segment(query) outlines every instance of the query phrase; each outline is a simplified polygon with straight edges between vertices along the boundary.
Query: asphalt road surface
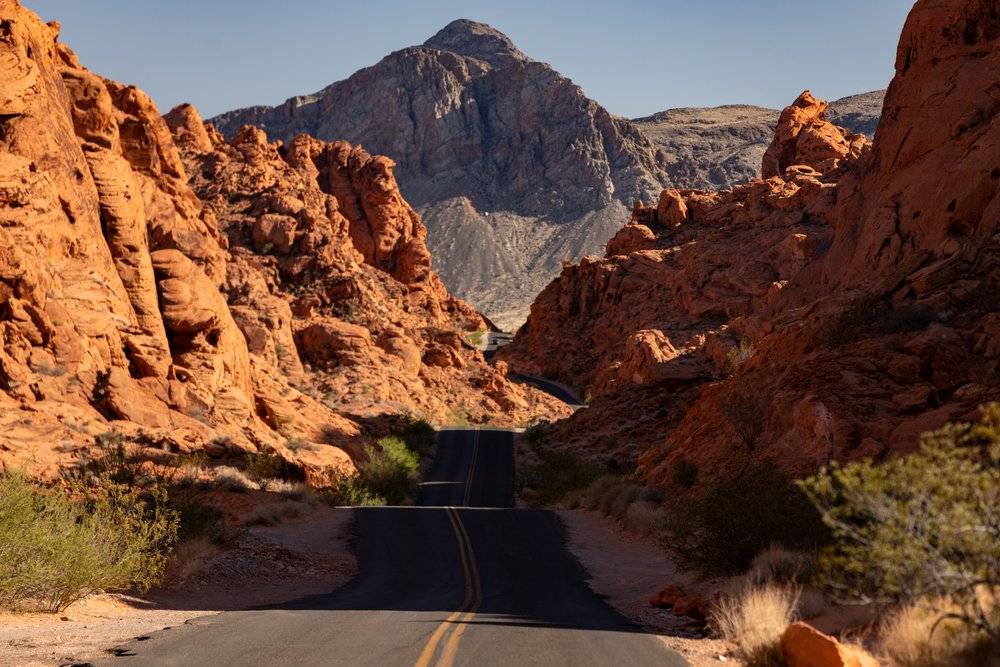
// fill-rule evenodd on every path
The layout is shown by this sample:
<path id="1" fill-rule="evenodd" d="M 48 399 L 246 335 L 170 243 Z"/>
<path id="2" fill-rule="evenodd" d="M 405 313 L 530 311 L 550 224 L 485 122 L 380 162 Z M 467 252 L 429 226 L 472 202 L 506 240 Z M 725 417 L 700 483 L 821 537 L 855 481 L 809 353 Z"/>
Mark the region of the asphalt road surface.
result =
<path id="1" fill-rule="evenodd" d="M 122 655 L 100 663 L 122 667 L 137 665 L 350 665 L 395 666 L 635 665 L 680 666 L 688 664 L 654 636 L 641 632 L 588 589 L 582 567 L 564 548 L 564 530 L 553 512 L 513 509 L 513 435 L 510 431 L 467 429 L 441 431 L 438 455 L 423 484 L 415 507 L 354 509 L 359 575 L 343 588 L 276 607 L 204 617 L 126 645 Z"/>

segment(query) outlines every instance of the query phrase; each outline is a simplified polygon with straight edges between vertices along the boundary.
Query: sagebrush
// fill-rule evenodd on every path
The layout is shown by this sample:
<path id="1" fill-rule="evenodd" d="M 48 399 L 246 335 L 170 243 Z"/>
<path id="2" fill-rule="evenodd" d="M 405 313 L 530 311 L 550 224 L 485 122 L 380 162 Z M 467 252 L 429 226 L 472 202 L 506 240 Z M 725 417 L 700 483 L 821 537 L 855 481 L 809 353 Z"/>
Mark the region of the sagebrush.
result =
<path id="1" fill-rule="evenodd" d="M 45 489 L 30 482 L 20 472 L 0 476 L 0 607 L 58 612 L 91 592 L 134 588 L 143 591 L 161 579 L 170 550 L 177 540 L 178 515 L 167 506 L 166 493 L 161 489 L 141 494 L 133 488 L 109 482 L 79 498 L 62 489 Z"/>

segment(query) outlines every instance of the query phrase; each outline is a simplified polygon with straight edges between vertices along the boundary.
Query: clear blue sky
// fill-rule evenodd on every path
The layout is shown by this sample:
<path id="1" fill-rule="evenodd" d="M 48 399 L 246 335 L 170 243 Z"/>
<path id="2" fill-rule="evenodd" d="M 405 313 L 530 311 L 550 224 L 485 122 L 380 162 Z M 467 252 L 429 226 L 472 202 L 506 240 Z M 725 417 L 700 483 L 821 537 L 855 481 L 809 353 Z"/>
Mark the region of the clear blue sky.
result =
<path id="1" fill-rule="evenodd" d="M 805 88 L 826 100 L 885 87 L 891 79 L 897 41 L 912 0 L 839 0 L 832 2 L 781 0 L 621 0 L 601 3 L 590 0 L 493 0 L 489 2 L 438 0 L 382 0 L 378 2 L 315 0 L 21 0 L 45 20 L 58 20 L 63 24 L 62 40 L 77 52 L 83 64 L 97 73 L 145 89 L 164 112 L 179 102 L 193 102 L 206 117 L 250 104 L 276 104 L 291 96 L 310 93 L 375 62 L 394 50 L 421 43 L 453 19 L 466 18 L 487 23 L 508 35 L 527 56 L 549 63 L 613 113 L 634 118 L 672 107 L 746 103 L 779 108 L 788 104 Z"/>

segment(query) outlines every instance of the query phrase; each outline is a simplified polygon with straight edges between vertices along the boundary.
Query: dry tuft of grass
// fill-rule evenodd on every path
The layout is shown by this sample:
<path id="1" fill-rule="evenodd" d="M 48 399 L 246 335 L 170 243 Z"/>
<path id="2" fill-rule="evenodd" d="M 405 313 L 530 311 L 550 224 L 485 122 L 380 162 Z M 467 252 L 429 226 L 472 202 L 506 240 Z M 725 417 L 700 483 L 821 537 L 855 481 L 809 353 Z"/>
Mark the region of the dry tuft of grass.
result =
<path id="1" fill-rule="evenodd" d="M 649 536 L 659 531 L 663 523 L 663 511 L 655 502 L 638 500 L 629 505 L 624 518 L 625 526 L 631 531 L 643 536 Z"/>
<path id="2" fill-rule="evenodd" d="M 205 535 L 184 540 L 178 543 L 173 552 L 168 567 L 167 580 L 183 580 L 204 569 L 211 560 L 222 553 L 224 549 Z"/>
<path id="3" fill-rule="evenodd" d="M 732 645 L 735 656 L 746 663 L 747 667 L 784 667 L 781 646 L 781 637 L 789 625 L 794 621 L 799 594 L 794 588 L 769 585 L 758 586 L 749 586 L 736 595 L 721 599 L 710 612 L 710 623 L 721 638 Z"/>
<path id="4" fill-rule="evenodd" d="M 233 492 L 246 492 L 252 490 L 259 490 L 261 486 L 249 478 L 243 471 L 231 466 L 219 466 L 213 470 L 214 475 L 210 485 L 211 487 L 222 489 Z"/>
<path id="5" fill-rule="evenodd" d="M 771 582 L 783 584 L 800 583 L 806 583 L 812 579 L 819 569 L 818 561 L 815 554 L 801 551 L 790 550 L 779 545 L 773 545 L 754 557 L 747 575 L 752 582 L 759 583 L 766 583 Z"/>
<path id="6" fill-rule="evenodd" d="M 946 603 L 936 603 L 934 609 L 925 606 L 907 605 L 897 610 L 881 628 L 879 646 L 884 662 L 893 667 L 932 667 L 942 665 L 953 665 L 957 667 L 994 667 L 1000 664 L 1000 653 L 997 649 L 996 640 L 991 641 L 989 637 L 971 631 L 958 620 L 944 617 L 950 606 Z"/>

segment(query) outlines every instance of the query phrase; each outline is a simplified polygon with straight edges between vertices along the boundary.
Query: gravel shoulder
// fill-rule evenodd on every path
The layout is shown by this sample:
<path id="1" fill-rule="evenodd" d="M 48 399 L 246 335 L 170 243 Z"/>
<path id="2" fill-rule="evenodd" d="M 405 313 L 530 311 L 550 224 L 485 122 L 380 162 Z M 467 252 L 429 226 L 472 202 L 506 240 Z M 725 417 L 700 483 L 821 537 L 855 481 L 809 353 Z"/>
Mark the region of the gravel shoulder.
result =
<path id="1" fill-rule="evenodd" d="M 616 522 L 594 511 L 576 509 L 556 511 L 566 527 L 568 535 L 568 546 L 590 575 L 590 587 L 623 615 L 642 625 L 646 631 L 658 635 L 667 646 L 680 653 L 694 667 L 706 667 L 732 662 L 724 642 L 706 636 L 701 624 L 649 605 L 649 597 L 670 582 L 683 581 L 685 577 L 651 538 L 642 538 L 624 529 Z"/>

